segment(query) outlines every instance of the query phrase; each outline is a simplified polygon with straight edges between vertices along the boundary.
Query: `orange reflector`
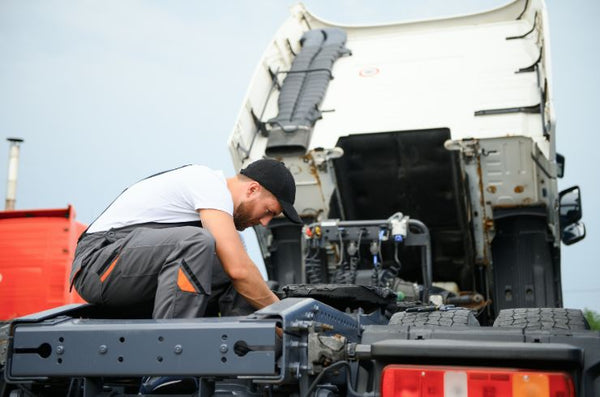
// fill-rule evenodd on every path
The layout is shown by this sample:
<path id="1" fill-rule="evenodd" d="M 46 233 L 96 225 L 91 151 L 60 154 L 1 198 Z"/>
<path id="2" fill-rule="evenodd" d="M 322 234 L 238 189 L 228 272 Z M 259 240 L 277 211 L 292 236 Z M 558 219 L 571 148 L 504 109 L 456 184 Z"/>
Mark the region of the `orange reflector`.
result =
<path id="1" fill-rule="evenodd" d="M 514 369 L 425 366 L 388 365 L 384 368 L 381 381 L 381 397 L 388 397 L 554 397 L 575 397 L 572 379 L 566 372 L 549 372 Z"/>

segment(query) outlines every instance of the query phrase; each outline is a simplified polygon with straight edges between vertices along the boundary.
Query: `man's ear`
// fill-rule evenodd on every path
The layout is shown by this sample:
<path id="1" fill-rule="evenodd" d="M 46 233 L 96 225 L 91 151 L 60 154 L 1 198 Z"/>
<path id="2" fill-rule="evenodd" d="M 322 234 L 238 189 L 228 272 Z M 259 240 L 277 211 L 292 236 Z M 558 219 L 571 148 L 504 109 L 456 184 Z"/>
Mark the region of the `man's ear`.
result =
<path id="1" fill-rule="evenodd" d="M 251 181 L 248 186 L 247 191 L 247 196 L 249 197 L 255 193 L 260 193 L 262 188 L 262 187 L 259 183 L 255 181 Z"/>

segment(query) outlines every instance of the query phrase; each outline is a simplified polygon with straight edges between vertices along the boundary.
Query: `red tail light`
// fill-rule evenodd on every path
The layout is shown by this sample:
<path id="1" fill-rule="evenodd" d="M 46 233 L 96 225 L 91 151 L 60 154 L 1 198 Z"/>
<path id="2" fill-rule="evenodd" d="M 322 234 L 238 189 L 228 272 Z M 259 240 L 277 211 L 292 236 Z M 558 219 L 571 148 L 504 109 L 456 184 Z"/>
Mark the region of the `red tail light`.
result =
<path id="1" fill-rule="evenodd" d="M 381 383 L 381 397 L 534 397 L 575 397 L 572 379 L 566 372 L 550 372 L 515 369 L 451 367 L 390 365 L 384 368 Z"/>

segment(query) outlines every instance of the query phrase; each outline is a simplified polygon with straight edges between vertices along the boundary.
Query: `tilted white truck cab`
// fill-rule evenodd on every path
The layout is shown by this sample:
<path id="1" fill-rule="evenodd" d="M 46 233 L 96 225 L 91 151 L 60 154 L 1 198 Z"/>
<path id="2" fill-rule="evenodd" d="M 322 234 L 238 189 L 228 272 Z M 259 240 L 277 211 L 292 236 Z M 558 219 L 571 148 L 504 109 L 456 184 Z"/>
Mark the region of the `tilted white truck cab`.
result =
<path id="1" fill-rule="evenodd" d="M 399 211 L 425 223 L 431 232 L 434 282 L 454 282 L 459 291 L 476 291 L 484 296 L 490 320 L 503 308 L 562 306 L 560 275 L 560 246 L 564 228 L 567 244 L 585 236 L 585 230 L 579 221 L 582 209 L 568 207 L 580 202 L 578 188 L 565 196 L 563 211 L 575 216 L 561 218 L 557 183 L 565 159 L 556 153 L 547 11 L 541 1 L 516 1 L 488 12 L 447 19 L 374 26 L 343 26 L 320 20 L 298 4 L 275 36 L 260 62 L 228 144 L 237 170 L 262 157 L 280 158 L 293 172 L 297 183 L 296 208 L 308 224 L 329 219 L 348 220 L 384 219 Z M 258 230 L 265 258 L 285 284 L 307 282 L 306 275 L 295 270 L 304 267 L 300 245 L 277 242 L 280 224 L 274 223 L 269 232 Z M 405 267 L 404 278 L 411 279 L 410 267 Z"/>

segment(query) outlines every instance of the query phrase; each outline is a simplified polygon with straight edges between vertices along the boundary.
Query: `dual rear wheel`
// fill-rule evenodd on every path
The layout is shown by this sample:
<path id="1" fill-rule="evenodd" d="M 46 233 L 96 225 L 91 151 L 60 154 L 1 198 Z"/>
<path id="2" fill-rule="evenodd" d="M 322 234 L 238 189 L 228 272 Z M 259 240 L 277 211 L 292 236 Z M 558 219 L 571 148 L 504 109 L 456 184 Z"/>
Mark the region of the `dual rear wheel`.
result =
<path id="1" fill-rule="evenodd" d="M 517 309 L 502 309 L 492 326 L 502 328 L 516 328 L 532 330 L 586 330 L 591 329 L 581 310 L 560 308 L 521 308 Z M 389 321 L 389 325 L 411 326 L 480 326 L 479 322 L 472 311 L 462 308 L 456 308 L 443 311 L 417 312 L 399 312 L 394 314 Z"/>

